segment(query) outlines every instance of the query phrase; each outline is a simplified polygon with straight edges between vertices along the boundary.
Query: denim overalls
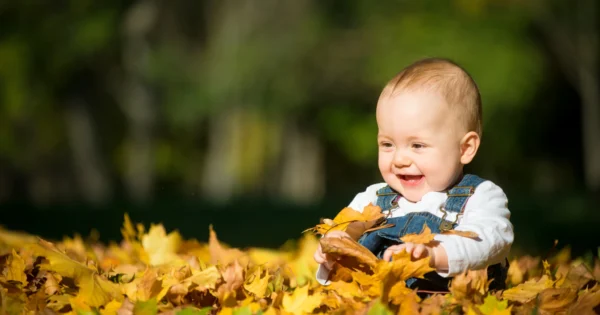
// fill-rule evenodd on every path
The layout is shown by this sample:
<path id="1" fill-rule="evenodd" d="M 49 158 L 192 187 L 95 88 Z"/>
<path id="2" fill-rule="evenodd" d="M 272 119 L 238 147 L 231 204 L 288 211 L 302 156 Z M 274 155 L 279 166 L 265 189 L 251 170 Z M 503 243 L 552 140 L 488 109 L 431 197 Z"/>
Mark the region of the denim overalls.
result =
<path id="1" fill-rule="evenodd" d="M 454 222 L 446 220 L 447 212 L 454 212 L 458 214 L 456 218 L 462 213 L 469 197 L 473 195 L 475 188 L 485 180 L 474 175 L 466 174 L 457 185 L 453 186 L 447 193 L 447 199 L 441 210 L 444 214 L 442 218 L 428 212 L 410 213 L 400 217 L 389 218 L 383 224 L 395 224 L 393 226 L 366 233 L 361 236 L 358 242 L 367 248 L 381 259 L 385 251 L 388 247 L 402 243 L 399 239 L 408 233 L 420 233 L 425 223 L 430 228 L 432 233 L 439 233 L 444 230 L 451 230 L 457 226 L 456 219 Z M 423 290 L 447 290 L 450 278 L 443 278 L 435 272 L 426 273 L 425 279 L 410 278 L 406 282 L 407 286 L 413 289 L 417 287 Z M 377 191 L 377 204 L 383 212 L 395 208 L 400 195 L 387 185 Z M 494 279 L 490 285 L 490 289 L 504 289 L 508 265 L 507 261 L 504 266 L 498 264 L 488 267 L 488 280 Z"/>

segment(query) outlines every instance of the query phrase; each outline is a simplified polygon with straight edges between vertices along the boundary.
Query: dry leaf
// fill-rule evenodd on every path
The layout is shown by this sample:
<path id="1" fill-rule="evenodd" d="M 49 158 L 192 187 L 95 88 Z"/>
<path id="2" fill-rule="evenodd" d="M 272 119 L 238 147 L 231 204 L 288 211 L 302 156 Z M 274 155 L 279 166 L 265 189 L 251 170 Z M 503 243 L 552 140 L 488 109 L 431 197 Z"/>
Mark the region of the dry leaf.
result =
<path id="1" fill-rule="evenodd" d="M 333 220 L 327 219 L 323 219 L 323 223 L 319 224 L 313 228 L 309 229 L 314 231 L 318 234 L 324 235 L 328 232 L 337 230 L 342 231 L 346 231 L 351 223 L 352 225 L 348 232 L 354 236 L 359 236 L 366 230 L 377 224 L 381 223 L 384 216 L 381 212 L 381 207 L 370 204 L 360 212 L 348 207 L 345 208 L 340 211 Z"/>
<path id="2" fill-rule="evenodd" d="M 154 266 L 171 263 L 180 259 L 176 254 L 181 243 L 181 236 L 176 230 L 167 235 L 166 231 L 162 225 L 152 225 L 147 234 L 142 237 L 142 244 L 144 249 L 148 255 L 150 264 Z"/>
<path id="3" fill-rule="evenodd" d="M 408 234 L 400 238 L 404 243 L 424 244 L 428 244 L 433 241 L 435 234 L 431 234 L 431 229 L 426 225 L 428 224 L 424 224 L 422 230 L 419 234 L 413 234 L 415 233 Z"/>
<path id="4" fill-rule="evenodd" d="M 559 311 L 564 310 L 577 298 L 577 290 L 570 288 L 549 288 L 551 289 L 546 289 L 541 292 L 538 297 L 539 305 L 540 308 L 546 311 L 555 312 Z"/>
<path id="5" fill-rule="evenodd" d="M 376 256 L 363 246 L 349 237 L 344 237 L 338 238 L 331 237 L 333 238 L 321 238 L 320 241 L 321 246 L 324 253 L 333 254 L 352 257 L 356 258 L 360 262 L 366 264 L 372 268 L 376 266 L 378 261 Z"/>
<path id="6" fill-rule="evenodd" d="M 458 300 L 468 300 L 477 295 L 479 299 L 486 294 L 489 287 L 488 275 L 486 268 L 481 270 L 469 270 L 461 274 L 454 277 L 451 282 L 450 289 L 453 296 Z"/>
<path id="7" fill-rule="evenodd" d="M 444 231 L 440 234 L 445 235 L 455 235 L 468 238 L 474 239 L 478 239 L 479 237 L 479 235 L 477 233 L 469 231 L 465 231 L 457 230 L 451 229 L 453 230 Z"/>
<path id="8" fill-rule="evenodd" d="M 517 301 L 521 303 L 526 303 L 534 299 L 538 294 L 544 290 L 552 287 L 554 283 L 547 275 L 545 275 L 538 280 L 531 280 L 510 289 L 503 291 L 503 298 L 513 301 Z"/>
<path id="9" fill-rule="evenodd" d="M 24 286 L 28 285 L 27 278 L 25 274 L 25 261 L 17 253 L 13 248 L 12 253 L 8 258 L 8 267 L 4 269 L 3 274 L 7 281 L 16 281 L 20 282 Z"/>
<path id="10" fill-rule="evenodd" d="M 262 268 L 258 267 L 247 277 L 244 287 L 247 291 L 253 294 L 258 298 L 262 298 L 266 297 L 267 290 L 270 277 L 268 271 L 265 271 L 264 276 Z"/>
<path id="11" fill-rule="evenodd" d="M 119 288 L 113 283 L 100 276 L 97 271 L 79 262 L 73 260 L 64 253 L 59 251 L 53 244 L 40 239 L 38 243 L 30 245 L 33 252 L 48 259 L 49 265 L 43 266 L 45 270 L 50 270 L 59 274 L 64 277 L 73 278 L 79 287 L 78 300 L 85 302 L 88 306 L 97 307 L 103 305 L 114 299 L 121 299 Z"/>
<path id="12" fill-rule="evenodd" d="M 222 245 L 218 240 L 216 232 L 212 229 L 214 228 L 210 224 L 209 229 L 210 236 L 209 237 L 209 248 L 211 260 L 211 264 L 220 264 L 225 266 L 228 265 L 234 261 L 237 261 L 243 265 L 244 267 L 247 266 L 247 260 L 245 256 L 248 256 L 243 252 L 234 248 L 229 249 Z"/>
<path id="13" fill-rule="evenodd" d="M 301 314 L 310 313 L 317 307 L 321 304 L 323 298 L 320 294 L 308 295 L 309 286 L 305 286 L 300 288 L 296 288 L 293 293 L 290 294 L 286 293 L 283 298 L 282 303 L 283 309 L 287 312 L 294 314 Z"/>

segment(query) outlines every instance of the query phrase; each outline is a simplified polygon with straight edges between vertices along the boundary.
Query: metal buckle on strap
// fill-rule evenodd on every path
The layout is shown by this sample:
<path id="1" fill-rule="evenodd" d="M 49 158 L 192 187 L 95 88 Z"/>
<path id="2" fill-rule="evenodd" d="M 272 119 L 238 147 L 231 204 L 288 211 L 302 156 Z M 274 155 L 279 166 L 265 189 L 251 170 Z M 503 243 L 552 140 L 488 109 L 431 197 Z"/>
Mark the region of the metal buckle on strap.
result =
<path id="1" fill-rule="evenodd" d="M 453 222 L 446 221 L 447 213 L 448 215 L 447 210 L 444 209 L 442 205 L 440 208 L 440 210 L 443 214 L 442 219 L 441 217 L 442 221 L 439 226 L 440 233 L 441 232 L 443 232 L 448 231 L 453 229 L 453 225 L 457 223 L 459 215 L 457 214 Z"/>
<path id="2" fill-rule="evenodd" d="M 457 186 L 455 187 L 454 187 L 447 193 L 448 197 L 469 197 L 473 195 L 475 190 L 476 189 L 472 186 Z M 468 193 L 452 193 L 452 191 L 457 190 L 455 191 L 465 190 L 463 189 L 467 189 L 469 190 Z"/>

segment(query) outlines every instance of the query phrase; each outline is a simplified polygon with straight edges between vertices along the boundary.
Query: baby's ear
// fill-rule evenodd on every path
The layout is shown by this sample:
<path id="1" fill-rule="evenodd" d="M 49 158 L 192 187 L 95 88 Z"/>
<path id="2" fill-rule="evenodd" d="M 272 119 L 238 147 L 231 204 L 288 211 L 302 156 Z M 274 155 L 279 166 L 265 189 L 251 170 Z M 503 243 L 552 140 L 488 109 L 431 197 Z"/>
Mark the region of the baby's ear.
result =
<path id="1" fill-rule="evenodd" d="M 460 146 L 460 154 L 461 152 L 460 160 L 461 164 L 465 165 L 471 162 L 475 156 L 480 145 L 480 137 L 475 131 L 470 131 L 461 139 Z"/>

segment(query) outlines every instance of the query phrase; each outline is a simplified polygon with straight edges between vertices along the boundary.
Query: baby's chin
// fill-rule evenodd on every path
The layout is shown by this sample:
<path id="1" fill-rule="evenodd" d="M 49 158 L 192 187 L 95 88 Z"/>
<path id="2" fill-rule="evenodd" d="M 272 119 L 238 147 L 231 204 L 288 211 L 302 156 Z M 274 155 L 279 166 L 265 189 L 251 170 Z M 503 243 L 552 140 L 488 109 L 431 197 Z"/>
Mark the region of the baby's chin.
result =
<path id="1" fill-rule="evenodd" d="M 392 186 L 388 183 L 389 186 L 393 189 L 398 192 L 407 200 L 414 203 L 418 202 L 428 193 L 432 191 L 431 189 L 420 189 L 415 191 L 413 187 L 407 188 L 409 187 L 406 188 L 401 185 L 395 182 Z"/>

